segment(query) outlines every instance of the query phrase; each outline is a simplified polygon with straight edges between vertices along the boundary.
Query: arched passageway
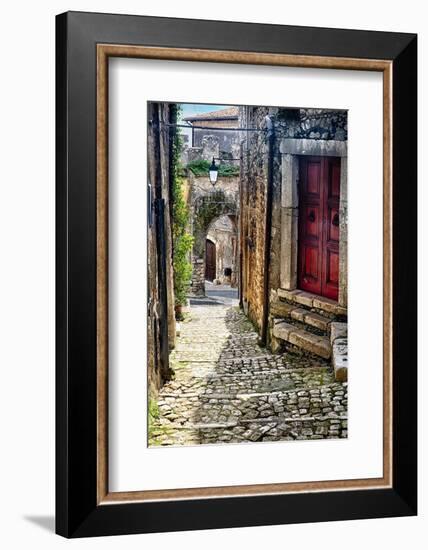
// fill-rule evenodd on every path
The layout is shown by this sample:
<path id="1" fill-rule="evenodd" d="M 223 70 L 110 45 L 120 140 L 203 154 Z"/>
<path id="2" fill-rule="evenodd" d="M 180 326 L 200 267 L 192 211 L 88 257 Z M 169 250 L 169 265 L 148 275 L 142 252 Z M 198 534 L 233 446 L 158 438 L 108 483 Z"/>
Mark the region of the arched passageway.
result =
<path id="1" fill-rule="evenodd" d="M 224 268 L 232 269 L 231 265 L 224 265 L 224 250 L 226 249 L 229 256 L 231 246 L 227 241 L 229 237 L 234 239 L 233 248 L 236 257 L 237 249 L 237 236 L 236 229 L 237 203 L 235 198 L 219 189 L 197 198 L 193 206 L 193 236 L 194 240 L 192 258 L 193 269 L 192 278 L 192 294 L 197 295 L 205 295 L 205 281 L 207 274 L 206 268 L 207 264 L 207 239 L 215 245 L 215 253 L 212 245 L 208 245 L 210 249 L 210 263 L 215 262 L 215 266 L 210 267 L 209 277 L 215 272 L 214 280 L 220 276 L 224 278 Z M 223 252 L 217 250 L 221 240 L 220 248 Z M 236 271 L 236 258 L 233 262 Z M 223 268 L 223 274 L 218 270 Z M 232 283 L 232 271 L 230 277 Z"/>
<path id="2" fill-rule="evenodd" d="M 238 253 L 238 238 L 236 220 L 236 215 L 225 215 L 218 218 L 211 223 L 207 231 L 206 250 L 205 259 L 206 257 L 206 273 L 208 272 L 207 267 L 214 262 L 215 274 L 212 278 L 206 276 L 206 280 L 210 281 L 214 281 L 218 284 L 228 284 L 233 287 L 237 287 L 238 276 L 237 263 Z M 214 246 L 214 254 L 212 251 L 212 245 L 207 244 L 211 242 Z"/>

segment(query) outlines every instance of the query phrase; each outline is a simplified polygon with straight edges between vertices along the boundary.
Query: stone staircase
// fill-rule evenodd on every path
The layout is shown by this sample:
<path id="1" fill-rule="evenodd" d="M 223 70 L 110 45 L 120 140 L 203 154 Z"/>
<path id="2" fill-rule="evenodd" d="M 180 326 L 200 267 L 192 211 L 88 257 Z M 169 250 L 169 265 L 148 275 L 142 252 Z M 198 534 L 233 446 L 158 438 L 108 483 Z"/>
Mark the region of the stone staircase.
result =
<path id="1" fill-rule="evenodd" d="M 332 300 L 306 292 L 298 290 L 289 291 L 279 288 L 272 296 L 270 306 L 271 328 L 271 346 L 275 352 L 286 346 L 294 346 L 304 351 L 332 361 L 335 373 L 336 380 L 347 381 L 347 310 Z"/>

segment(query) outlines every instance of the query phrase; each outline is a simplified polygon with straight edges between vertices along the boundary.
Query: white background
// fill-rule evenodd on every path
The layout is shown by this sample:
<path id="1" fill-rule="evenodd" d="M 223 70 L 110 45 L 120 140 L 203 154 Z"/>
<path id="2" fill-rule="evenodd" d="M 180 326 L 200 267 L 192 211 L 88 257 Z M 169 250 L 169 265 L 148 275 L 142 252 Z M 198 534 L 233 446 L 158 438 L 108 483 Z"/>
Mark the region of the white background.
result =
<path id="1" fill-rule="evenodd" d="M 110 491 L 123 491 L 365 478 L 382 477 L 382 302 L 382 268 L 383 208 L 382 201 L 383 85 L 382 74 L 377 72 L 347 71 L 275 67 L 246 67 L 223 64 L 127 59 L 110 60 L 109 164 L 109 275 L 110 326 L 109 331 L 109 447 Z M 215 445 L 179 448 L 147 448 L 146 417 L 147 412 L 145 323 L 147 262 L 145 246 L 146 238 L 146 141 L 147 99 L 226 104 L 239 103 L 348 109 L 348 151 L 349 343 L 350 382 L 349 387 L 349 437 L 345 440 L 254 443 L 249 445 Z M 170 82 L 183 82 L 186 86 L 172 87 Z"/>
<path id="2" fill-rule="evenodd" d="M 428 524 L 426 512 L 427 485 L 425 471 L 420 472 L 420 517 L 409 518 L 253 528 L 200 532 L 104 538 L 68 542 L 53 535 L 54 485 L 54 15 L 67 9 L 184 17 L 210 18 L 284 24 L 371 29 L 420 33 L 420 86 L 425 82 L 427 20 L 422 1 L 363 1 L 355 2 L 307 0 L 303 3 L 284 3 L 268 0 L 257 4 L 217 1 L 215 5 L 189 0 L 185 3 L 164 0 L 151 4 L 128 0 L 79 2 L 73 1 L 10 2 L 3 6 L 0 27 L 2 46 L 0 121 L 0 183 L 2 195 L 0 202 L 1 245 L 0 300 L 0 362 L 2 373 L 0 392 L 0 495 L 0 545 L 6 549 L 31 548 L 57 548 L 71 545 L 75 548 L 128 548 L 155 547 L 159 549 L 232 548 L 237 546 L 257 549 L 269 545 L 300 548 L 357 549 L 378 546 L 393 549 L 425 547 Z M 421 421 L 419 425 L 420 441 L 420 465 L 426 460 L 426 438 L 422 439 L 427 409 L 422 398 L 428 389 L 422 357 L 419 384 Z M 422 231 L 428 205 L 422 184 L 426 175 L 422 157 L 427 144 L 421 139 L 419 145 L 421 164 L 420 174 L 420 226 Z M 428 124 L 426 110 L 420 103 L 421 129 Z M 427 276 L 422 260 L 420 266 L 420 282 Z M 424 346 L 422 321 L 419 330 L 422 353 Z M 424 303 L 421 289 L 419 300 L 421 320 Z M 418 246 L 421 253 L 426 241 L 421 238 Z"/>

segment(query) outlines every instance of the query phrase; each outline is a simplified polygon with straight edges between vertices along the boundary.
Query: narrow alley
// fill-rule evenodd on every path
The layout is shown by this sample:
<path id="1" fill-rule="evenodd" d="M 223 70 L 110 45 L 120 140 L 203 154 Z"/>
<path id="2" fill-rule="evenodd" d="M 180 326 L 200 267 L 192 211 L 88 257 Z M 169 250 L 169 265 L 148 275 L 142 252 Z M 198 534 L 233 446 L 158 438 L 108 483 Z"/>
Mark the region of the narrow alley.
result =
<path id="1" fill-rule="evenodd" d="M 206 297 L 191 298 L 191 315 L 181 326 L 176 348 L 171 355 L 170 362 L 176 377 L 165 384 L 159 393 L 150 427 L 150 445 L 183 445 L 307 439 L 339 438 L 347 436 L 347 383 L 335 382 L 333 370 L 329 362 L 312 356 L 289 352 L 277 355 L 258 345 L 258 336 L 252 324 L 238 307 L 237 291 L 227 286 L 207 285 Z"/>

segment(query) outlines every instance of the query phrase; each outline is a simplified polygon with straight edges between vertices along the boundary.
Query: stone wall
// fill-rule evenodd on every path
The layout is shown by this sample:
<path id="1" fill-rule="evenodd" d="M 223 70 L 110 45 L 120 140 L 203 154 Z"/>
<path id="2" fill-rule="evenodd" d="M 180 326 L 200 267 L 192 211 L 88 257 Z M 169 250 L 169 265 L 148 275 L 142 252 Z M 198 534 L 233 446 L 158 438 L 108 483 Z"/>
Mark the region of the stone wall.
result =
<path id="1" fill-rule="evenodd" d="M 215 158 L 219 158 L 219 139 L 214 135 L 204 135 L 202 139 L 202 144 L 201 149 L 202 147 L 201 156 L 203 160 L 211 161 L 213 157 Z"/>
<path id="2" fill-rule="evenodd" d="M 185 165 L 193 161 L 203 159 L 211 162 L 212 158 L 219 159 L 226 163 L 231 159 L 239 159 L 240 155 L 240 142 L 238 133 L 229 131 L 224 132 L 225 136 L 218 135 L 220 132 L 215 131 L 210 134 L 208 129 L 201 133 L 195 145 L 189 146 L 187 142 L 183 144 L 181 159 L 182 164 Z M 224 137 L 227 137 L 227 147 L 225 144 Z"/>
<path id="3" fill-rule="evenodd" d="M 242 142 L 241 183 L 241 248 L 243 272 L 242 281 L 242 300 L 244 309 L 256 327 L 261 330 L 263 320 L 266 231 L 266 198 L 267 192 L 269 147 L 266 131 L 247 132 Z M 280 158 L 277 143 L 274 143 L 274 157 L 273 206 L 271 219 L 272 243 L 270 258 L 270 284 L 275 285 L 279 279 L 279 271 L 280 251 L 278 245 L 280 230 L 280 178 L 278 172 Z M 258 128 L 262 130 L 267 130 L 266 121 L 266 116 L 272 116 L 276 110 L 265 107 L 240 107 L 240 126 L 250 128 Z"/>
<path id="4" fill-rule="evenodd" d="M 227 153 L 235 158 L 239 157 L 240 147 L 240 142 L 238 133 L 226 130 L 225 131 L 217 130 L 210 132 L 210 128 L 216 128 L 214 127 L 222 128 L 226 127 L 231 128 L 236 128 L 238 122 L 236 119 L 230 120 L 219 120 L 211 119 L 208 121 L 194 121 L 199 126 L 203 126 L 205 125 L 209 127 L 207 130 L 201 129 L 194 129 L 193 138 L 193 147 L 202 147 L 205 138 L 209 133 L 215 136 L 218 144 L 219 154 L 221 155 Z"/>
<path id="5" fill-rule="evenodd" d="M 313 139 L 347 141 L 347 111 L 343 110 L 339 111 L 335 110 L 317 109 L 299 109 L 277 108 L 274 113 L 275 121 L 275 128 L 279 138 Z"/>
<path id="6" fill-rule="evenodd" d="M 200 258 L 192 257 L 192 277 L 190 289 L 191 294 L 195 296 L 201 296 L 205 295 L 205 263 L 204 259 Z"/>

